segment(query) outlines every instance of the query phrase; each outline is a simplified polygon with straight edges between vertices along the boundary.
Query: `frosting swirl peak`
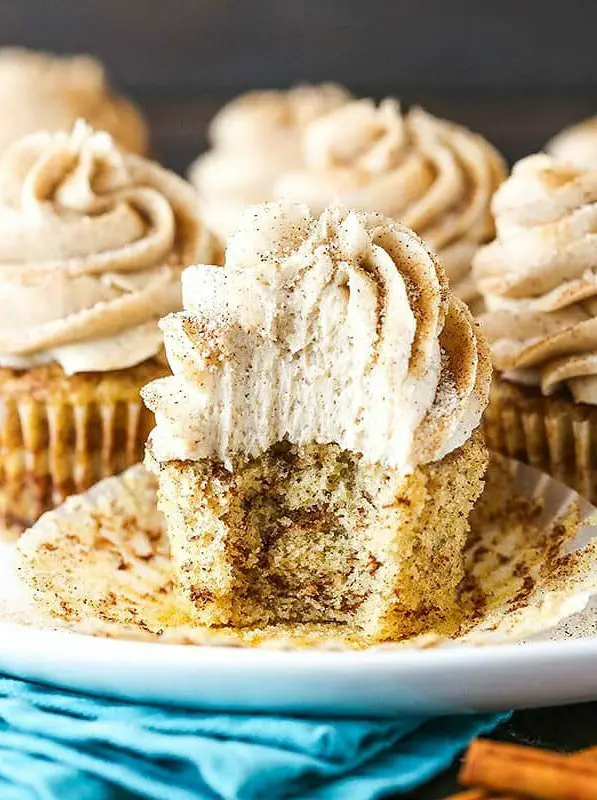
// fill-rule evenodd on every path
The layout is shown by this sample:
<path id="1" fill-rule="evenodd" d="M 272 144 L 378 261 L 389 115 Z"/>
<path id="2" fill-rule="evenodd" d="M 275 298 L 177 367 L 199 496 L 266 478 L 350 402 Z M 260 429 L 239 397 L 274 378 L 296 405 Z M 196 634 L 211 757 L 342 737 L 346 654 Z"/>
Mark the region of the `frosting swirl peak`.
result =
<path id="1" fill-rule="evenodd" d="M 401 221 L 419 234 L 439 253 L 454 290 L 465 301 L 471 300 L 476 295 L 470 273 L 472 257 L 478 246 L 493 235 L 493 225 L 489 209 L 491 196 L 505 175 L 505 169 L 500 156 L 487 141 L 462 127 L 434 117 L 418 107 L 403 115 L 396 100 L 388 98 L 378 106 L 370 99 L 352 101 L 313 122 L 305 131 L 303 142 L 305 169 L 282 176 L 275 188 L 276 197 L 306 202 L 316 214 L 337 198 L 350 207 L 366 210 L 374 210 Z"/>
<path id="2" fill-rule="evenodd" d="M 1 366 L 28 367 L 55 359 L 67 373 L 125 368 L 156 354 L 161 349 L 157 318 L 180 307 L 179 273 L 190 263 L 211 257 L 212 239 L 198 217 L 196 194 L 181 178 L 138 156 L 121 154 L 107 133 L 95 133 L 82 122 L 70 133 L 40 133 L 25 137 L 7 150 L 0 160 L 0 362 Z"/>
<path id="3" fill-rule="evenodd" d="M 418 464 L 436 460 L 465 442 L 478 424 L 487 400 L 491 369 L 486 349 L 467 308 L 449 292 L 443 272 L 426 246 L 411 230 L 383 216 L 331 208 L 316 221 L 305 206 L 273 203 L 253 207 L 244 214 L 239 231 L 230 240 L 224 269 L 201 266 L 189 268 L 183 275 L 184 311 L 165 318 L 161 324 L 173 376 L 152 383 L 142 391 L 146 403 L 156 414 L 157 426 L 151 437 L 152 454 L 159 460 L 217 458 L 228 464 L 231 454 L 259 455 L 284 437 L 297 444 L 335 442 L 344 448 L 362 453 L 366 458 L 408 472 Z"/>
<path id="4" fill-rule="evenodd" d="M 537 383 L 546 396 L 566 384 L 577 401 L 597 404 L 597 171 L 587 171 L 544 154 L 524 158 L 516 164 L 510 177 L 495 194 L 493 208 L 496 219 L 497 239 L 477 253 L 474 269 L 479 288 L 485 299 L 488 310 L 480 319 L 489 340 L 495 367 L 514 381 Z"/>

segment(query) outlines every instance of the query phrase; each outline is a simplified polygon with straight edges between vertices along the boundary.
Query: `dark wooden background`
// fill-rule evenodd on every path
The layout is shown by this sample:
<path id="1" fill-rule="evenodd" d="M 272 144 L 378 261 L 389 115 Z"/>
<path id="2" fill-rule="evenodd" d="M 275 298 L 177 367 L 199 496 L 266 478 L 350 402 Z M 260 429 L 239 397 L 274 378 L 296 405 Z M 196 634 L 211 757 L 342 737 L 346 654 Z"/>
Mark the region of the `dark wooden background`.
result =
<path id="1" fill-rule="evenodd" d="M 291 0 L 0 0 L 0 44 L 19 44 L 61 52 L 92 52 L 105 61 L 116 83 L 131 93 L 144 107 L 151 121 L 155 155 L 181 171 L 204 145 L 205 123 L 224 100 L 240 91 L 257 86 L 285 86 L 300 80 L 338 80 L 359 93 L 379 96 L 390 93 L 466 124 L 488 136 L 511 159 L 540 148 L 547 138 L 568 123 L 597 110 L 597 2 L 591 0 Z"/>

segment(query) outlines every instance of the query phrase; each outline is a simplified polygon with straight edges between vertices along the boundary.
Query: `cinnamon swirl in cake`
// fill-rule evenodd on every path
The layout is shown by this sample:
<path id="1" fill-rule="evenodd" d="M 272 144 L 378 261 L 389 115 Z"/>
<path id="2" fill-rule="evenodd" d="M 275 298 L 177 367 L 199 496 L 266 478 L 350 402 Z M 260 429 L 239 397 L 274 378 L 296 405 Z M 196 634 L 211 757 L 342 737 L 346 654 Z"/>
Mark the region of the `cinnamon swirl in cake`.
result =
<path id="1" fill-rule="evenodd" d="M 468 531 L 468 512 L 482 490 L 487 455 L 478 425 L 487 400 L 491 370 L 485 344 L 466 306 L 450 293 L 443 271 L 425 244 L 409 228 L 380 215 L 329 208 L 317 219 L 302 205 L 275 203 L 249 208 L 228 247 L 225 267 L 193 266 L 183 274 L 184 311 L 167 316 L 161 323 L 173 376 L 155 381 L 143 390 L 143 398 L 158 420 L 147 447 L 147 462 L 159 477 L 159 504 L 165 515 L 177 576 L 201 624 L 238 627 L 279 623 L 332 623 L 344 625 L 365 642 L 397 639 L 436 622 L 455 609 L 457 586 L 463 575 L 462 554 Z"/>

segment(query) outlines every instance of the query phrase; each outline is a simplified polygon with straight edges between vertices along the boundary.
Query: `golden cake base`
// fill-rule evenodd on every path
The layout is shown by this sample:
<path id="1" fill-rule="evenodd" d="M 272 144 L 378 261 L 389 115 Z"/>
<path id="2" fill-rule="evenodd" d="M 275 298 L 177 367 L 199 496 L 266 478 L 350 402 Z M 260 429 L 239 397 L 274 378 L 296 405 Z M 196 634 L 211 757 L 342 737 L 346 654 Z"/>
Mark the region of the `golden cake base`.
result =
<path id="1" fill-rule="evenodd" d="M 366 643 L 403 638 L 430 627 L 455 607 L 458 586 L 464 574 L 463 554 L 469 529 L 468 513 L 482 491 L 487 455 L 482 436 L 478 431 L 465 445 L 439 462 L 421 467 L 406 478 L 383 466 L 366 464 L 358 454 L 345 451 L 335 444 L 298 446 L 282 442 L 255 459 L 235 458 L 231 472 L 215 461 L 155 463 L 147 456 L 151 467 L 159 476 L 159 507 L 165 516 L 175 573 L 185 595 L 191 602 L 199 625 L 243 627 L 279 624 L 340 624 Z"/>
<path id="2" fill-rule="evenodd" d="M 81 492 L 104 477 L 115 474 L 142 459 L 144 444 L 154 422 L 152 414 L 143 405 L 138 392 L 147 382 L 169 373 L 162 360 L 155 358 L 127 370 L 66 376 L 58 364 L 51 364 L 24 371 L 0 368 L 0 526 L 5 537 L 17 534 L 32 524 L 44 512 L 60 504 L 67 496 Z"/>

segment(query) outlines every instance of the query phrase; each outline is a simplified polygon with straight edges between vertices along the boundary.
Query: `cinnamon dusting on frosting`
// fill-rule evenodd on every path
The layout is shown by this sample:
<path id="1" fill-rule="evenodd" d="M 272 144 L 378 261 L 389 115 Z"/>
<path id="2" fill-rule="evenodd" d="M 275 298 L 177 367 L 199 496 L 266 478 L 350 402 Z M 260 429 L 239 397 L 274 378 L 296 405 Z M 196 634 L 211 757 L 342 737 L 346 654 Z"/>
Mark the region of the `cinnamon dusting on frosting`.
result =
<path id="1" fill-rule="evenodd" d="M 151 437 L 151 451 L 158 461 L 215 457 L 227 464 L 234 453 L 256 456 L 286 437 L 295 444 L 336 442 L 345 449 L 363 453 L 367 459 L 409 472 L 418 464 L 439 459 L 464 443 L 477 425 L 487 401 L 491 370 L 485 346 L 466 307 L 449 292 L 444 275 L 430 251 L 412 231 L 384 216 L 330 208 L 315 220 L 305 206 L 275 203 L 249 208 L 229 246 L 224 270 L 201 265 L 187 270 L 183 276 L 184 311 L 162 320 L 167 355 L 175 376 L 154 382 L 143 390 L 144 401 L 156 414 L 157 426 Z"/>

